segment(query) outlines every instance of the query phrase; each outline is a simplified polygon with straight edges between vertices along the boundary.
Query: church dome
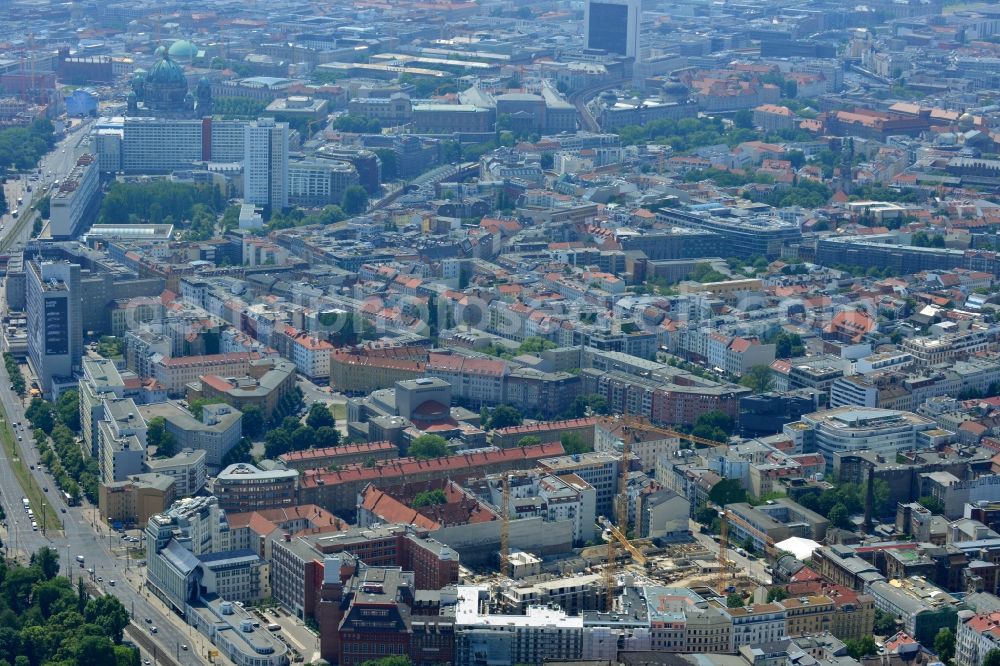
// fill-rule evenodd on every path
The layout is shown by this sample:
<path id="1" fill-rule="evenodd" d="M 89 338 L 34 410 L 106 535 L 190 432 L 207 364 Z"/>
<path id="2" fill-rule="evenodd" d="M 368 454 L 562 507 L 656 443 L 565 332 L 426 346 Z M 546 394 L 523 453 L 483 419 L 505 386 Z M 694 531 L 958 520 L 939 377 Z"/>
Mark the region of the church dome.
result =
<path id="1" fill-rule="evenodd" d="M 168 53 L 170 57 L 180 60 L 189 61 L 195 58 L 197 54 L 197 47 L 189 41 L 181 39 L 174 42 L 169 48 Z"/>
<path id="2" fill-rule="evenodd" d="M 146 76 L 146 80 L 147 84 L 170 86 L 182 86 L 187 87 L 187 81 L 182 68 L 178 63 L 172 60 L 166 52 L 164 52 L 164 57 L 153 65 Z"/>

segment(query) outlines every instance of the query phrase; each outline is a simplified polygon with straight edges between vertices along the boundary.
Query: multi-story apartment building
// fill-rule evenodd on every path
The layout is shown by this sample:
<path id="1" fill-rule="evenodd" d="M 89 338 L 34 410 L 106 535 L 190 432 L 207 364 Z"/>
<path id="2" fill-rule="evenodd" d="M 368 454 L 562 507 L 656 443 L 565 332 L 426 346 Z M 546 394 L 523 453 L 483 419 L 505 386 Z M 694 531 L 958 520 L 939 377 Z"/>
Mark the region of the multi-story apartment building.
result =
<path id="1" fill-rule="evenodd" d="M 563 446 L 557 442 L 499 450 L 489 449 L 427 460 L 418 460 L 410 458 L 383 461 L 374 467 L 368 467 L 361 464 L 353 464 L 334 471 L 312 470 L 304 474 L 300 482 L 299 499 L 301 503 L 312 503 L 342 515 L 356 511 L 358 494 L 370 482 L 390 483 L 404 481 L 412 483 L 452 476 L 464 475 L 468 478 L 487 473 L 534 467 L 541 459 L 563 454 Z"/>
<path id="2" fill-rule="evenodd" d="M 575 455 L 541 459 L 537 462 L 540 469 L 557 476 L 571 474 L 575 475 L 592 486 L 596 492 L 596 501 L 595 510 L 598 515 L 609 517 L 613 515 L 613 499 L 618 490 L 618 483 L 621 457 L 608 452 L 593 452 Z"/>
<path id="3" fill-rule="evenodd" d="M 950 362 L 957 359 L 964 358 L 987 349 L 993 339 L 993 335 L 989 330 L 980 328 L 971 328 L 964 331 L 952 333 L 947 333 L 938 337 L 917 336 L 905 339 L 902 343 L 903 350 L 910 354 L 917 365 L 927 366 Z"/>
<path id="4" fill-rule="evenodd" d="M 234 602 L 250 603 L 260 598 L 262 588 L 261 577 L 261 558 L 251 550 L 230 550 L 229 525 L 225 514 L 214 497 L 181 498 L 165 512 L 152 516 L 145 527 L 147 557 L 146 578 L 148 588 L 170 607 L 186 614 L 190 604 L 198 603 L 214 594 Z"/>
<path id="5" fill-rule="evenodd" d="M 147 459 L 144 464 L 145 468 L 151 473 L 172 479 L 175 485 L 175 490 L 178 497 L 188 497 L 197 494 L 204 488 L 206 481 L 206 450 L 186 448 L 170 458 Z"/>
<path id="6" fill-rule="evenodd" d="M 158 417 L 164 418 L 167 432 L 173 437 L 176 447 L 181 450 L 188 448 L 205 452 L 204 463 L 209 470 L 214 471 L 220 469 L 227 453 L 238 444 L 242 436 L 242 413 L 225 403 L 208 404 L 203 407 L 201 420 L 195 418 L 192 414 L 175 402 L 160 402 L 140 406 L 139 410 L 147 420 Z"/>
<path id="7" fill-rule="evenodd" d="M 789 598 L 777 603 L 786 611 L 786 626 L 785 635 L 790 637 L 822 633 L 832 631 L 836 609 L 833 599 L 824 595 L 815 595 Z"/>
<path id="8" fill-rule="evenodd" d="M 868 449 L 884 455 L 894 455 L 898 452 L 917 447 L 920 442 L 921 433 L 936 429 L 936 423 L 929 418 L 910 412 L 872 408 L 852 407 L 837 407 L 830 410 L 804 415 L 800 421 L 785 425 L 784 431 L 803 451 L 817 451 L 823 454 L 828 468 L 832 468 L 835 454 Z"/>
<path id="9" fill-rule="evenodd" d="M 222 470 L 212 482 L 211 489 L 212 494 L 217 497 L 220 508 L 230 511 L 242 512 L 291 506 L 295 505 L 299 472 L 295 470 L 289 470 L 278 464 L 263 461 L 260 468 L 248 463 L 240 463 L 229 466 Z"/>
<path id="10" fill-rule="evenodd" d="M 877 608 L 897 618 L 902 618 L 905 631 L 922 643 L 932 643 L 940 629 L 947 628 L 954 631 L 958 620 L 958 611 L 965 609 L 963 603 L 942 589 L 921 578 L 915 576 L 908 579 L 876 580 L 866 585 L 865 592 L 873 597 Z"/>
<path id="11" fill-rule="evenodd" d="M 112 360 L 101 358 L 82 358 L 83 375 L 78 386 L 81 435 L 84 440 L 84 451 L 90 455 L 98 455 L 98 424 L 104 417 L 104 401 L 124 398 L 125 384 Z"/>
<path id="12" fill-rule="evenodd" d="M 342 391 L 368 393 L 379 389 L 392 387 L 397 381 L 418 378 L 424 376 L 424 363 L 417 360 L 394 358 L 388 358 L 352 353 L 345 350 L 334 350 L 330 357 L 330 386 Z"/>
<path id="13" fill-rule="evenodd" d="M 80 266 L 66 261 L 42 262 L 28 261 L 26 265 L 25 295 L 28 337 L 28 359 L 38 379 L 44 397 L 52 398 L 56 387 L 63 384 L 75 386 L 74 374 L 80 370 L 83 348 L 82 312 L 80 286 Z"/>
<path id="14" fill-rule="evenodd" d="M 954 663 L 958 666 L 977 666 L 984 663 L 985 656 L 992 650 L 1000 649 L 1000 612 L 976 614 L 965 612 L 959 619 L 956 636 L 956 645 Z"/>
<path id="15" fill-rule="evenodd" d="M 538 606 L 531 606 L 525 615 L 500 615 L 488 613 L 483 600 L 489 598 L 489 592 L 485 586 L 464 586 L 458 586 L 455 614 L 455 648 L 454 663 L 458 666 L 472 666 L 480 662 L 478 655 L 509 655 L 509 663 L 540 663 L 545 660 L 575 660 L 581 658 L 583 647 L 583 616 L 570 616 L 563 610 Z"/>
<path id="16" fill-rule="evenodd" d="M 340 203 L 344 192 L 350 185 L 359 185 L 359 176 L 354 166 L 347 162 L 331 160 L 292 160 L 288 167 L 288 198 L 290 204 L 307 207 L 317 207 Z"/>
<path id="17" fill-rule="evenodd" d="M 291 362 L 278 358 L 265 358 L 249 362 L 248 374 L 241 376 L 209 374 L 202 375 L 198 381 L 187 385 L 187 401 L 200 398 L 211 400 L 220 399 L 238 410 L 243 411 L 249 407 L 257 407 L 265 420 L 270 420 L 281 400 L 295 389 L 296 368 Z"/>
<path id="18" fill-rule="evenodd" d="M 96 216 L 98 203 L 100 200 L 99 169 L 95 156 L 85 153 L 78 158 L 76 164 L 50 195 L 50 210 L 49 227 L 51 237 L 55 239 L 68 239 L 76 237 Z"/>
<path id="19" fill-rule="evenodd" d="M 142 473 L 144 463 L 147 457 L 146 446 L 147 423 L 138 410 L 133 400 L 129 398 L 122 399 L 106 398 L 103 405 L 104 419 L 98 423 L 98 444 L 101 481 L 105 483 L 123 481 L 129 476 Z"/>
<path id="20" fill-rule="evenodd" d="M 182 395 L 188 384 L 197 380 L 203 375 L 234 376 L 245 376 L 249 371 L 250 363 L 261 358 L 257 352 L 232 352 L 234 353 L 192 356 L 164 357 L 160 355 L 152 360 L 150 369 L 153 377 L 172 395 Z"/>
<path id="21" fill-rule="evenodd" d="M 363 529 L 352 528 L 345 531 L 318 531 L 314 533 L 275 539 L 271 543 L 271 583 L 273 597 L 293 614 L 302 619 L 314 617 L 319 596 L 315 582 L 323 578 L 324 556 L 345 553 L 370 566 L 400 566 L 413 572 L 416 590 L 437 590 L 458 581 L 459 553 L 413 528 L 400 525 L 385 525 Z"/>
<path id="22" fill-rule="evenodd" d="M 249 122 L 244 129 L 244 200 L 255 205 L 270 206 L 275 210 L 287 207 L 289 202 L 289 173 L 288 152 L 289 130 L 288 124 L 265 118 Z"/>
<path id="23" fill-rule="evenodd" d="M 727 608 L 717 602 L 709 602 L 710 606 L 714 605 L 723 613 L 729 616 L 732 626 L 730 641 L 727 652 L 737 652 L 741 646 L 777 641 L 784 638 L 786 634 L 786 622 L 787 612 L 780 604 L 776 603 L 755 604 L 743 607 Z"/>

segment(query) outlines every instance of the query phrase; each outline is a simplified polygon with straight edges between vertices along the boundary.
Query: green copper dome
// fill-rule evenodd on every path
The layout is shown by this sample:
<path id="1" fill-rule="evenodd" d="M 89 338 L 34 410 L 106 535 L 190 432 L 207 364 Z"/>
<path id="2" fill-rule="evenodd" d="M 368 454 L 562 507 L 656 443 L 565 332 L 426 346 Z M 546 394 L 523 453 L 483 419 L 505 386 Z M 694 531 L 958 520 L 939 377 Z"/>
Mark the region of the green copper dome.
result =
<path id="1" fill-rule="evenodd" d="M 174 86 L 182 86 L 186 89 L 187 85 L 187 81 L 181 66 L 170 58 L 168 53 L 165 53 L 163 58 L 155 63 L 150 69 L 145 78 L 147 85 Z"/>
<path id="2" fill-rule="evenodd" d="M 197 47 L 189 41 L 185 40 L 176 40 L 169 48 L 168 53 L 170 57 L 179 60 L 189 61 L 195 58 L 197 54 Z"/>

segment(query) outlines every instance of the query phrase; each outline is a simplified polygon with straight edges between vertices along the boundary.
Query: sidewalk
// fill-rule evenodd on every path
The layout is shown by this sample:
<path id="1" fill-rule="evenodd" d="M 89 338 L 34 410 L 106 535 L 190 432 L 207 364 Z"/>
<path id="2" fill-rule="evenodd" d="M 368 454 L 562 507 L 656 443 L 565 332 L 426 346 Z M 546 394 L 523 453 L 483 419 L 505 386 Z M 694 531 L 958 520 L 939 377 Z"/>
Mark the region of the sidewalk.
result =
<path id="1" fill-rule="evenodd" d="M 148 603 L 153 606 L 177 628 L 187 639 L 187 644 L 191 652 L 208 664 L 208 650 L 217 650 L 208 638 L 183 621 L 157 597 L 144 588 L 145 576 L 143 570 L 130 569 L 123 574 L 126 583 L 135 590 Z M 220 651 L 214 662 L 223 666 L 236 666 Z M 145 622 L 144 618 L 133 618 L 140 626 Z"/>

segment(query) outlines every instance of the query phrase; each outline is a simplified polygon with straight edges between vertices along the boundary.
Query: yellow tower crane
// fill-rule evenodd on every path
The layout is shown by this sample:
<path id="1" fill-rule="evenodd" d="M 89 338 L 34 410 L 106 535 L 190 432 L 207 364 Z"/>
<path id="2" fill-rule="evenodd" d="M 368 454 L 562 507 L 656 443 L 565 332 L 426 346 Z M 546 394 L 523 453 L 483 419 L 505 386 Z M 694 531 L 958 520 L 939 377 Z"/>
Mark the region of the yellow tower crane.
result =
<path id="1" fill-rule="evenodd" d="M 632 555 L 638 552 L 627 539 L 628 525 L 628 480 L 631 439 L 626 431 L 623 441 L 622 455 L 620 464 L 619 491 L 615 499 L 616 518 L 617 526 L 608 520 L 606 526 L 609 531 L 607 542 L 607 563 L 605 568 L 606 608 L 609 613 L 613 610 L 616 583 L 617 563 L 615 548 L 616 541 L 620 541 Z"/>
<path id="2" fill-rule="evenodd" d="M 735 574 L 735 569 L 736 563 L 728 558 L 727 553 L 729 546 L 728 530 L 729 524 L 728 516 L 724 506 L 719 510 L 720 524 L 719 551 L 718 556 L 719 571 L 718 586 L 718 592 L 723 593 L 726 588 L 726 580 L 727 574 Z"/>
<path id="3" fill-rule="evenodd" d="M 504 473 L 502 479 L 501 520 L 500 545 L 500 564 L 501 574 L 505 577 L 509 577 L 510 573 L 509 527 L 510 515 L 510 483 L 508 474 Z"/>

